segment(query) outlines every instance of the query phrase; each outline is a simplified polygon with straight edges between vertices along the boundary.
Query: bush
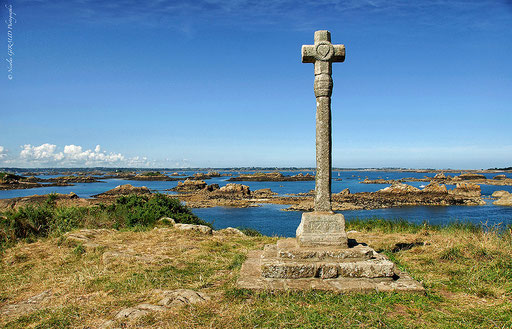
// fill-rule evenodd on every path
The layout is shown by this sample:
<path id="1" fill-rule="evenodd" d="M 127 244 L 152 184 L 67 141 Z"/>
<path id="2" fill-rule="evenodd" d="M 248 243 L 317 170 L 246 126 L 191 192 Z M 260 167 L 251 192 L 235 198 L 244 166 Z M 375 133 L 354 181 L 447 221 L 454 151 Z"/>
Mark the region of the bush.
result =
<path id="1" fill-rule="evenodd" d="M 88 228 L 111 227 L 118 229 L 127 228 L 135 228 L 139 229 L 153 226 L 157 220 L 163 217 L 172 217 L 177 223 L 198 224 L 210 226 L 212 225 L 200 219 L 187 207 L 181 204 L 179 200 L 171 198 L 163 194 L 157 194 L 150 196 L 129 195 L 120 197 L 111 205 L 101 205 L 93 207 L 57 206 L 56 201 L 57 195 L 51 193 L 45 201 L 37 205 L 30 205 L 6 212 L 0 219 L 0 247 L 13 243 L 21 239 L 31 239 L 40 237 L 57 236 L 77 228 Z"/>
<path id="2" fill-rule="evenodd" d="M 261 232 L 258 231 L 258 230 L 251 228 L 241 227 L 237 227 L 241 232 L 248 236 L 257 237 L 262 236 Z"/>
<path id="3" fill-rule="evenodd" d="M 156 194 L 150 197 L 136 195 L 122 196 L 117 199 L 115 203 L 110 207 L 110 211 L 123 214 L 126 221 L 126 226 L 130 227 L 139 226 L 149 226 L 154 225 L 157 220 L 163 217 L 172 217 L 177 223 L 198 224 L 211 226 L 212 225 L 200 219 L 187 207 L 181 204 L 179 200 L 171 198 L 163 194 Z"/>

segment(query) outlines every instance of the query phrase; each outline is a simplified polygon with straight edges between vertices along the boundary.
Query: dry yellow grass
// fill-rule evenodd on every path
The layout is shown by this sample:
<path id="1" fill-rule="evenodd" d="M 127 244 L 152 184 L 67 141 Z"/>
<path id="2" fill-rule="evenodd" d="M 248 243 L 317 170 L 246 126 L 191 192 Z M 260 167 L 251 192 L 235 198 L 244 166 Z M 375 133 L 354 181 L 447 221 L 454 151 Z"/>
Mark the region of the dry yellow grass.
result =
<path id="1" fill-rule="evenodd" d="M 1 257 L 0 274 L 0 328 L 98 328 L 107 320 L 112 320 L 121 309 L 143 303 L 157 303 L 159 291 L 186 288 L 205 293 L 211 297 L 210 301 L 186 307 L 151 313 L 132 322 L 124 323 L 125 327 L 164 328 L 212 328 L 293 327 L 297 328 L 330 327 L 460 327 L 505 328 L 511 326 L 512 270 L 510 256 L 512 248 L 509 242 L 493 233 L 440 230 L 410 233 L 359 232 L 349 234 L 354 238 L 384 252 L 426 286 L 427 296 L 387 294 L 346 295 L 318 292 L 253 293 L 236 289 L 235 284 L 240 266 L 248 250 L 258 248 L 276 239 L 267 237 L 242 237 L 231 235 L 206 235 L 182 232 L 171 228 L 160 228 L 145 232 L 104 231 L 93 237 L 94 246 L 76 244 L 62 237 L 43 240 L 28 244 L 20 243 L 4 251 Z M 19 304 L 43 292 L 48 293 L 39 304 L 26 312 L 2 314 L 10 305 Z"/>

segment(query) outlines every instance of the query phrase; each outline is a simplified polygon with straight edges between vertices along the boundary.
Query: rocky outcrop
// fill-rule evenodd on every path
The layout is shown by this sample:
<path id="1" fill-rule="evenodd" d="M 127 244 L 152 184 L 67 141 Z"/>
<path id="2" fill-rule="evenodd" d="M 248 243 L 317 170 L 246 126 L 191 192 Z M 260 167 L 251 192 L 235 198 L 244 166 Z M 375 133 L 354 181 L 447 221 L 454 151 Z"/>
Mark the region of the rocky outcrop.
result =
<path id="1" fill-rule="evenodd" d="M 290 176 L 286 176 L 279 172 L 265 173 L 258 172 L 253 174 L 241 174 L 237 177 L 233 177 L 228 180 L 231 181 L 312 181 L 316 177 L 308 173 L 304 175 L 304 174 L 300 173 L 296 175 Z"/>
<path id="2" fill-rule="evenodd" d="M 494 205 L 503 206 L 512 206 L 512 195 L 507 195 L 503 196 L 497 200 L 493 202 Z"/>
<path id="3" fill-rule="evenodd" d="M 183 231 L 187 231 L 196 232 L 203 234 L 207 234 L 211 235 L 213 230 L 209 227 L 205 225 L 184 224 L 183 224 L 179 223 L 181 224 L 175 224 L 174 227 L 179 230 Z"/>
<path id="4" fill-rule="evenodd" d="M 100 247 L 100 244 L 96 243 L 95 240 L 104 235 L 110 234 L 116 231 L 115 230 L 107 229 L 81 229 L 81 230 L 70 232 L 64 233 L 65 242 L 69 245 L 74 246 L 81 245 L 87 248 L 95 248 Z"/>
<path id="5" fill-rule="evenodd" d="M 5 190 L 26 189 L 42 187 L 59 186 L 68 186 L 73 185 L 65 182 L 57 182 L 42 184 L 42 182 L 51 182 L 48 180 L 40 179 L 33 176 L 29 177 L 25 177 L 13 174 L 7 173 L 0 173 L 0 190 Z"/>
<path id="6" fill-rule="evenodd" d="M 460 183 L 454 190 L 448 190 L 445 185 L 438 184 L 437 182 L 432 182 L 422 190 L 416 188 L 405 184 L 395 182 L 392 186 L 383 189 L 376 192 L 366 192 L 351 194 L 333 194 L 332 198 L 333 202 L 333 210 L 340 210 L 373 209 L 393 207 L 424 205 L 481 205 L 486 203 L 481 198 L 479 185 L 468 183 Z M 299 203 L 292 206 L 287 210 L 292 210 L 311 211 L 313 207 L 313 202 L 304 200 Z"/>
<path id="7" fill-rule="evenodd" d="M 278 194 L 278 193 L 271 191 L 271 189 L 269 188 L 263 188 L 265 189 L 254 190 L 256 191 L 252 192 L 252 196 L 258 198 L 266 198 L 274 196 Z"/>
<path id="8" fill-rule="evenodd" d="M 396 193 L 403 194 L 413 192 L 420 192 L 421 190 L 412 186 L 406 184 L 395 182 L 389 187 L 387 187 L 376 192 L 379 193 Z"/>
<path id="9" fill-rule="evenodd" d="M 196 173 L 191 177 L 189 177 L 190 179 L 199 180 L 209 179 L 215 177 L 221 177 L 221 174 L 217 172 L 213 171 L 214 172 L 200 173 Z"/>
<path id="10" fill-rule="evenodd" d="M 54 178 L 51 178 L 44 180 L 41 179 L 40 181 L 54 182 L 57 183 L 95 183 L 100 181 L 95 177 L 91 176 L 80 176 L 70 175 L 68 176 L 62 176 Z"/>
<path id="11" fill-rule="evenodd" d="M 24 177 L 10 173 L 2 172 L 0 172 L 0 184 L 6 184 L 12 182 L 17 182 L 23 179 Z"/>
<path id="12" fill-rule="evenodd" d="M 345 188 L 345 189 L 336 194 L 336 196 L 345 196 L 350 195 L 350 190 L 347 188 Z"/>
<path id="13" fill-rule="evenodd" d="M 193 208 L 200 208 L 223 207 L 244 208 L 255 207 L 260 206 L 251 200 L 245 199 L 214 198 L 209 197 L 203 198 L 197 198 L 197 195 L 202 195 L 200 192 L 200 194 L 196 194 L 191 197 L 189 196 L 191 195 L 180 197 L 180 200 L 185 201 L 188 207 Z M 269 199 L 270 202 L 274 199 Z"/>
<path id="14" fill-rule="evenodd" d="M 213 234 L 216 235 L 233 235 L 237 236 L 244 237 L 247 235 L 240 230 L 232 227 L 227 227 L 227 228 L 215 231 L 213 231 Z"/>
<path id="15" fill-rule="evenodd" d="M 376 192 L 368 192 L 351 194 L 348 189 L 332 195 L 333 205 L 333 210 L 339 211 L 344 210 L 367 209 L 421 205 L 480 205 L 484 203 L 480 195 L 480 188 L 477 184 L 461 183 L 454 190 L 449 190 L 443 185 L 436 182 L 432 182 L 422 190 L 406 184 L 396 182 L 390 186 Z M 296 194 L 295 196 L 283 196 L 275 195 L 268 189 L 256 192 L 251 192 L 248 186 L 237 184 L 229 184 L 211 192 L 204 188 L 198 193 L 180 195 L 180 200 L 187 202 L 188 207 L 201 208 L 218 206 L 239 207 L 245 207 L 256 206 L 261 203 L 284 204 L 291 206 L 286 210 L 311 211 L 314 205 L 313 201 L 314 191 Z"/>
<path id="16" fill-rule="evenodd" d="M 49 199 L 49 195 L 31 195 L 33 196 L 11 198 L 9 199 L 0 199 L 0 211 L 3 210 L 12 209 L 24 206 L 45 202 Z M 75 193 L 71 192 L 67 194 L 54 193 L 52 199 L 59 205 L 71 205 L 84 206 L 89 204 L 88 200 L 79 198 Z"/>
<path id="17" fill-rule="evenodd" d="M 186 179 L 186 180 L 182 182 L 178 182 L 178 185 L 170 190 L 173 191 L 181 193 L 188 193 L 197 192 L 203 190 L 207 188 L 207 184 L 202 180 L 196 180 Z"/>
<path id="18" fill-rule="evenodd" d="M 505 196 L 509 196 L 511 194 L 508 191 L 500 190 L 498 191 L 493 192 L 491 196 L 495 198 L 500 198 Z"/>
<path id="19" fill-rule="evenodd" d="M 474 197 L 480 197 L 481 195 L 481 189 L 479 185 L 471 183 L 457 183 L 455 189 L 451 190 L 449 190 L 449 194 L 451 194 L 457 196 L 473 198 Z"/>
<path id="20" fill-rule="evenodd" d="M 133 177 L 125 178 L 126 179 L 138 181 L 173 181 L 180 180 L 180 178 L 174 177 L 170 177 L 162 173 L 158 172 L 148 172 L 144 173 L 141 173 L 134 176 Z"/>
<path id="21" fill-rule="evenodd" d="M 437 182 L 431 181 L 423 190 L 424 192 L 435 193 L 447 194 L 448 192 L 447 188 L 446 186 L 442 184 L 438 184 Z"/>
<path id="22" fill-rule="evenodd" d="M 144 195 L 151 194 L 151 192 L 148 188 L 144 186 L 140 187 L 135 187 L 129 184 L 123 184 L 125 185 L 120 185 L 112 189 L 102 193 L 95 195 L 93 195 L 93 197 L 100 198 L 119 197 L 118 196 L 134 194 L 139 195 Z"/>
<path id="23" fill-rule="evenodd" d="M 42 292 L 23 301 L 19 302 L 15 304 L 7 305 L 0 307 L 0 315 L 8 317 L 13 317 L 30 313 L 40 309 L 47 305 L 50 300 L 52 299 L 53 295 L 51 290 L 46 290 Z"/>
<path id="24" fill-rule="evenodd" d="M 236 184 L 230 183 L 225 186 L 222 187 L 217 190 L 213 191 L 212 194 L 214 196 L 221 196 L 230 198 L 235 197 L 240 198 L 247 197 L 251 196 L 251 192 L 248 186 L 240 184 Z"/>
<path id="25" fill-rule="evenodd" d="M 508 178 L 503 175 L 499 175 L 492 179 L 487 179 L 484 175 L 473 173 L 463 174 L 459 176 L 446 176 L 441 173 L 436 175 L 433 177 L 429 177 L 425 176 L 424 178 L 407 177 L 396 180 L 391 180 L 379 179 L 371 180 L 367 178 L 359 183 L 368 184 L 392 184 L 398 182 L 429 182 L 433 181 L 449 185 L 454 185 L 461 182 L 468 182 L 477 184 L 492 185 L 501 185 L 503 186 L 508 185 L 512 185 L 512 178 Z"/>
<path id="26" fill-rule="evenodd" d="M 261 195 L 266 194 L 268 198 L 272 197 L 270 190 L 261 192 L 261 194 L 253 195 L 248 186 L 244 185 L 231 183 L 219 188 L 219 184 L 213 184 L 209 185 L 202 181 L 187 180 L 170 190 L 180 192 L 179 198 L 187 203 L 188 206 L 194 208 L 205 208 L 219 206 L 244 208 L 257 206 L 255 203 L 251 202 L 252 199 L 261 197 Z"/>
<path id="27" fill-rule="evenodd" d="M 101 178 L 106 179 L 130 179 L 136 176 L 136 173 L 134 172 L 108 172 Z"/>
<path id="28" fill-rule="evenodd" d="M 398 182 L 400 181 L 395 180 L 391 180 L 379 179 L 371 180 L 367 178 L 366 178 L 362 181 L 359 182 L 362 184 L 392 184 Z"/>
<path id="29" fill-rule="evenodd" d="M 196 173 L 189 179 L 197 180 L 201 180 L 208 179 L 211 178 L 206 175 L 207 174 L 202 173 Z"/>
<path id="30" fill-rule="evenodd" d="M 20 180 L 20 181 L 25 182 L 36 183 L 41 181 L 42 180 L 34 176 L 30 176 L 28 177 L 22 177 Z"/>
<path id="31" fill-rule="evenodd" d="M 301 196 L 315 196 L 316 193 L 314 189 L 311 190 L 307 192 L 304 192 L 293 194 L 290 195 Z"/>
<path id="32" fill-rule="evenodd" d="M 482 179 L 486 179 L 486 177 L 485 176 L 481 174 L 471 173 L 466 173 L 458 176 L 461 180 L 473 180 Z"/>
<path id="33" fill-rule="evenodd" d="M 168 308 L 171 307 L 178 307 L 193 304 L 204 302 L 210 300 L 210 297 L 205 294 L 191 290 L 187 289 L 179 289 L 171 291 L 163 291 L 162 293 L 164 298 L 157 303 Z"/>
<path id="34" fill-rule="evenodd" d="M 315 180 L 315 176 L 308 173 L 304 174 L 300 173 L 299 174 L 291 176 L 290 179 L 290 180 L 295 181 L 310 181 Z"/>
<path id="35" fill-rule="evenodd" d="M 188 289 L 177 289 L 175 290 L 165 291 L 157 290 L 152 294 L 159 296 L 160 300 L 156 305 L 148 303 L 142 303 L 132 307 L 122 309 L 116 314 L 115 319 L 118 321 L 126 320 L 127 321 L 133 321 L 139 318 L 155 312 L 163 312 L 169 309 L 179 308 L 188 305 L 206 302 L 211 299 L 209 296 L 203 293 Z M 101 328 L 111 328 L 114 326 L 115 322 L 111 320 L 107 320 L 101 326 Z M 125 327 L 124 325 L 120 327 Z"/>
<path id="36" fill-rule="evenodd" d="M 39 183 L 30 182 L 16 181 L 9 181 L 11 182 L 0 183 L 0 190 L 6 190 L 25 189 L 36 188 L 46 186 L 44 185 Z M 56 186 L 54 185 L 50 185 L 51 186 Z M 47 186 L 49 186 L 49 185 L 45 185 Z"/>
<path id="37" fill-rule="evenodd" d="M 102 179 L 122 179 L 126 180 L 145 181 L 172 181 L 183 180 L 179 177 L 174 177 L 175 176 L 179 176 L 179 174 L 177 175 L 172 174 L 171 177 L 164 174 L 160 172 L 144 172 L 140 173 L 130 172 L 111 172 L 103 176 Z"/>

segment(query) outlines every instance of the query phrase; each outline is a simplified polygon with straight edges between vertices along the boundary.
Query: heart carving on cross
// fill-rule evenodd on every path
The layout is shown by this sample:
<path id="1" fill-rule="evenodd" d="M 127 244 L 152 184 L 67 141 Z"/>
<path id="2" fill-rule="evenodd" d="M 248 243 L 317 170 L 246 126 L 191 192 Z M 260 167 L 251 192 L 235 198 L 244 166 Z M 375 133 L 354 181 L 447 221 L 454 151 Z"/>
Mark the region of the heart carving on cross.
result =
<path id="1" fill-rule="evenodd" d="M 334 50 L 332 44 L 329 42 L 321 41 L 321 42 L 315 45 L 317 56 L 316 54 L 317 59 L 322 60 L 328 60 L 332 57 Z"/>
<path id="2" fill-rule="evenodd" d="M 322 57 L 326 57 L 326 56 L 329 52 L 330 48 L 329 46 L 325 44 L 322 44 L 317 47 L 318 54 L 319 53 Z"/>

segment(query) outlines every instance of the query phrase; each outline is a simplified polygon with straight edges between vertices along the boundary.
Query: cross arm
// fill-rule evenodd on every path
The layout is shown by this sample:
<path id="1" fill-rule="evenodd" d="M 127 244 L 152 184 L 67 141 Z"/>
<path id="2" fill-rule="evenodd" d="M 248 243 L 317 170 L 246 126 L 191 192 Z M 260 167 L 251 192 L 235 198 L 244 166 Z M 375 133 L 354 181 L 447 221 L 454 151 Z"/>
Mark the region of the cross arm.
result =
<path id="1" fill-rule="evenodd" d="M 314 63 L 316 60 L 315 56 L 316 52 L 315 47 L 314 45 L 304 45 L 303 44 L 301 54 L 302 52 L 302 63 Z"/>
<path id="2" fill-rule="evenodd" d="M 345 46 L 343 45 L 333 45 L 334 49 L 334 54 L 332 60 L 334 62 L 343 62 L 345 59 Z"/>
<path id="3" fill-rule="evenodd" d="M 331 48 L 331 54 L 326 57 L 328 58 L 322 59 L 317 53 L 316 45 L 303 45 L 301 53 L 302 55 L 302 63 L 314 63 L 318 60 L 325 60 L 331 62 L 343 62 L 345 59 L 345 45 L 334 45 L 328 44 Z M 320 54 L 323 55 L 325 54 Z"/>

